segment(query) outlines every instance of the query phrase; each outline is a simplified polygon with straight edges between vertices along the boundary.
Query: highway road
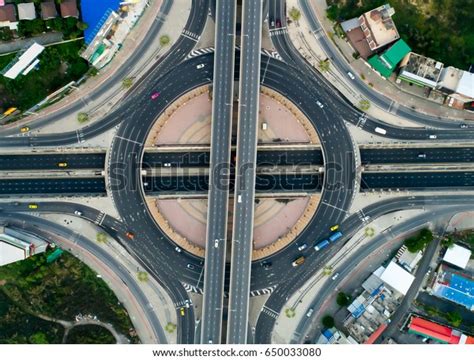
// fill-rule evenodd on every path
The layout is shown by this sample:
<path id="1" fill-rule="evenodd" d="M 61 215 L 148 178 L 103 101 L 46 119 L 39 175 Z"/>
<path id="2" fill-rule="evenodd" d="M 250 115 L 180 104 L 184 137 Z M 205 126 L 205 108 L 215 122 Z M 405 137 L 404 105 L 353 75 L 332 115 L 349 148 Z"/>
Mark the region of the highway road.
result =
<path id="1" fill-rule="evenodd" d="M 0 212 L 0 221 L 7 223 L 10 227 L 28 231 L 53 242 L 57 241 L 56 236 L 72 241 L 84 250 L 92 255 L 111 270 L 117 276 L 121 279 L 123 283 L 129 290 L 138 305 L 146 316 L 145 318 L 152 330 L 156 339 L 162 344 L 167 344 L 167 338 L 156 314 L 150 306 L 146 296 L 138 285 L 132 274 L 123 265 L 104 249 L 95 242 L 69 229 L 50 221 L 30 215 L 15 213 L 6 213 Z"/>
<path id="2" fill-rule="evenodd" d="M 201 326 L 201 343 L 221 344 L 222 330 L 226 255 L 229 193 L 232 123 L 234 90 L 235 47 L 236 11 L 237 5 L 236 1 L 217 0 L 216 7 L 215 46 L 214 61 L 211 136 L 210 171 L 209 182 L 204 280 L 203 312 Z"/>
<path id="3" fill-rule="evenodd" d="M 236 171 L 234 189 L 234 203 L 229 298 L 227 322 L 227 344 L 246 344 L 248 331 L 249 302 L 253 238 L 255 198 L 257 147 L 258 137 L 258 124 L 260 93 L 260 79 L 263 5 L 261 1 L 243 0 L 242 5 L 242 16 L 239 103 L 236 158 Z"/>
<path id="4" fill-rule="evenodd" d="M 192 307 L 186 310 L 186 316 L 180 316 L 180 308 L 189 300 L 186 291 L 179 281 L 166 276 L 155 267 L 149 267 L 146 262 L 134 251 L 134 242 L 130 241 L 125 233 L 130 230 L 126 225 L 114 218 L 102 212 L 88 206 L 69 202 L 48 201 L 36 202 L 38 209 L 29 209 L 27 202 L 0 203 L 0 216 L 16 219 L 23 215 L 20 213 L 61 213 L 76 216 L 75 211 L 81 211 L 80 217 L 93 223 L 99 226 L 113 238 L 117 240 L 127 251 L 165 290 L 171 298 L 175 305 L 178 322 L 177 331 L 177 335 L 178 343 L 186 344 L 190 344 L 194 343 L 194 311 Z M 64 231 L 69 230 L 59 225 L 55 224 L 57 228 Z M 74 238 L 81 235 L 75 234 L 67 237 Z M 34 225 L 36 217 L 29 223 Z M 150 315 L 149 319 L 153 320 L 155 315 Z M 135 240 L 140 241 L 139 237 Z"/>
<path id="5" fill-rule="evenodd" d="M 334 257 L 343 246 L 354 234 L 376 218 L 392 212 L 408 209 L 434 209 L 433 211 L 455 212 L 454 206 L 464 207 L 466 209 L 472 208 L 473 195 L 441 195 L 437 196 L 410 196 L 376 202 L 352 214 L 340 224 L 340 231 L 344 234 L 343 238 L 318 253 L 311 249 L 308 252 L 305 263 L 290 274 L 286 268 L 280 269 L 282 274 L 286 274 L 286 281 L 281 283 L 271 295 L 265 304 L 267 310 L 260 313 L 256 328 L 256 343 L 267 344 L 271 342 L 271 335 L 276 321 L 283 308 L 291 295 L 303 286 L 313 275 L 319 269 L 325 264 L 328 258 Z M 344 273 L 340 273 L 339 280 L 344 279 Z M 414 224 L 409 224 L 406 229 L 413 228 Z M 323 238 L 319 238 L 314 242 L 318 242 Z M 348 272 L 353 268 L 348 266 Z"/>

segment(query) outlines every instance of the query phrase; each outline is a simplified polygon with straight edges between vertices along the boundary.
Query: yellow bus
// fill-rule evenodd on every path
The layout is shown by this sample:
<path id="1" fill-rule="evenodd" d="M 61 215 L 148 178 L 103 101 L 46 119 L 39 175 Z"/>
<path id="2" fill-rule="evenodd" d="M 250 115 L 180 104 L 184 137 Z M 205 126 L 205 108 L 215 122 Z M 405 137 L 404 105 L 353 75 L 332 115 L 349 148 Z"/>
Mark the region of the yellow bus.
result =
<path id="1" fill-rule="evenodd" d="M 10 107 L 10 108 L 6 110 L 3 114 L 5 116 L 11 115 L 13 113 L 18 109 L 15 107 Z"/>

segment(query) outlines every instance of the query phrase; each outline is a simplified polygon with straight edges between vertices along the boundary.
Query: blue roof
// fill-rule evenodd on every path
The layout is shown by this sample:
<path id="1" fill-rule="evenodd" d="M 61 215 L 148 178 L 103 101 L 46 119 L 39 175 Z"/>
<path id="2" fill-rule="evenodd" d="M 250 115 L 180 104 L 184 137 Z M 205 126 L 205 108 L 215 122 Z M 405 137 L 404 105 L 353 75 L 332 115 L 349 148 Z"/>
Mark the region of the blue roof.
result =
<path id="1" fill-rule="evenodd" d="M 85 22 L 89 27 L 84 31 L 86 44 L 90 44 L 112 11 L 118 11 L 121 0 L 81 0 L 81 9 L 83 22 Z"/>
<path id="2" fill-rule="evenodd" d="M 474 282 L 471 280 L 455 274 L 452 274 L 450 279 L 449 284 L 441 286 L 436 293 L 437 295 L 464 306 L 472 311 L 474 308 Z"/>

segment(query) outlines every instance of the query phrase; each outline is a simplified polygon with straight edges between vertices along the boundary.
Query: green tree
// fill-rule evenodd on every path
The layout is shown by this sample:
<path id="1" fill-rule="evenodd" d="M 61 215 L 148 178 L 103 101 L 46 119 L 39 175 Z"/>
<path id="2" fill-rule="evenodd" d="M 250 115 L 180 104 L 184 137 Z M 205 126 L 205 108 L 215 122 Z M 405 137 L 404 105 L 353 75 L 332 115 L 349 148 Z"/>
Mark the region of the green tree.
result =
<path id="1" fill-rule="evenodd" d="M 326 12 L 328 19 L 332 20 L 333 21 L 338 21 L 341 15 L 341 11 L 337 5 L 332 5 L 327 8 Z"/>
<path id="2" fill-rule="evenodd" d="M 359 108 L 363 111 L 367 111 L 370 107 L 370 101 L 365 99 L 359 101 Z"/>
<path id="3" fill-rule="evenodd" d="M 88 24 L 80 21 L 79 20 L 76 24 L 76 27 L 81 31 L 83 31 L 87 29 L 88 28 Z"/>
<path id="4" fill-rule="evenodd" d="M 290 10 L 289 14 L 292 20 L 295 21 L 299 21 L 301 17 L 301 11 L 294 7 L 293 6 Z"/>
<path id="5" fill-rule="evenodd" d="M 127 89 L 131 87 L 133 84 L 133 78 L 129 77 L 127 78 L 126 78 L 122 80 L 122 84 L 123 88 Z"/>
<path id="6" fill-rule="evenodd" d="M 343 307 L 348 306 L 351 302 L 351 296 L 343 292 L 339 292 L 337 295 L 336 301 L 339 306 Z"/>
<path id="7" fill-rule="evenodd" d="M 326 60 L 320 60 L 318 65 L 319 69 L 323 72 L 329 71 L 330 67 L 330 63 L 328 59 L 324 59 Z"/>
<path id="8" fill-rule="evenodd" d="M 87 113 L 81 112 L 79 114 L 78 112 L 77 119 L 79 123 L 84 123 L 88 121 L 89 119 L 89 117 Z"/>
<path id="9" fill-rule="evenodd" d="M 169 35 L 161 35 L 159 41 L 160 41 L 160 45 L 163 47 L 168 45 L 169 44 L 171 40 Z"/>
<path id="10" fill-rule="evenodd" d="M 326 328 L 330 328 L 334 327 L 334 319 L 333 317 L 329 315 L 325 315 L 322 319 L 322 325 Z"/>
<path id="11" fill-rule="evenodd" d="M 447 320 L 448 320 L 453 327 L 458 327 L 460 326 L 462 322 L 462 318 L 460 313 L 458 311 L 454 311 L 452 312 L 448 312 L 446 315 Z"/>
<path id="12" fill-rule="evenodd" d="M 420 231 L 420 233 L 415 236 L 409 238 L 404 241 L 404 243 L 407 247 L 410 252 L 414 253 L 423 250 L 427 244 L 431 242 L 433 238 L 433 234 L 432 233 L 429 229 L 425 228 Z"/>
<path id="13" fill-rule="evenodd" d="M 46 344 L 50 343 L 48 342 L 46 334 L 42 332 L 37 332 L 32 335 L 31 335 L 29 339 L 30 343 L 35 344 Z"/>
<path id="14" fill-rule="evenodd" d="M 96 238 L 97 242 L 102 243 L 108 242 L 107 241 L 107 237 L 106 233 L 102 232 L 98 232 L 96 235 Z"/>

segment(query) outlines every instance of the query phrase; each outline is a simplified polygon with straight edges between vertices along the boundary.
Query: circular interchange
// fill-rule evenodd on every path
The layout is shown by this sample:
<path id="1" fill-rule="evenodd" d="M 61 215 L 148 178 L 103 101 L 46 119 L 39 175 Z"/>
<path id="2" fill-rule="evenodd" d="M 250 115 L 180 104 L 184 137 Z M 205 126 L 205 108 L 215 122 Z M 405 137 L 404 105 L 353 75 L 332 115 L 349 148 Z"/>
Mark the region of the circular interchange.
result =
<path id="1" fill-rule="evenodd" d="M 291 196 L 259 196 L 256 200 L 254 235 L 253 261 L 268 257 L 291 244 L 313 216 L 319 203 L 320 194 L 304 194 Z M 145 141 L 148 151 L 160 151 L 160 147 L 177 146 L 210 145 L 211 135 L 212 93 L 209 86 L 202 86 L 185 94 L 167 108 L 155 122 Z M 150 213 L 160 228 L 176 245 L 190 253 L 203 258 L 205 254 L 206 238 L 207 210 L 208 204 L 207 197 L 192 198 L 178 195 L 165 198 L 147 196 L 146 200 Z M 260 97 L 260 108 L 258 140 L 259 145 L 275 145 L 278 138 L 287 143 L 318 145 L 319 139 L 313 125 L 296 106 L 271 89 L 262 87 Z M 229 233 L 227 239 L 232 239 L 232 223 L 228 224 Z M 233 198 L 231 198 L 229 219 L 232 219 Z M 163 175 L 166 176 L 166 168 L 161 168 Z M 232 247 L 227 246 L 228 256 Z M 236 120 L 232 129 L 236 131 Z M 233 108 L 238 108 L 237 103 Z"/>
<path id="2" fill-rule="evenodd" d="M 124 119 L 113 141 L 109 154 L 108 189 L 123 220 L 131 230 L 137 234 L 136 238 L 130 245 L 136 253 L 153 268 L 157 268 L 184 283 L 189 284 L 198 289 L 202 289 L 202 261 L 190 253 L 174 251 L 174 244 L 158 227 L 146 208 L 140 171 L 144 150 L 145 140 L 155 121 L 166 109 L 169 104 L 174 102 L 188 92 L 210 83 L 213 73 L 213 54 L 204 54 L 190 59 L 178 65 L 172 72 L 165 74 L 149 86 L 149 92 L 137 100 L 129 118 Z M 324 184 L 317 213 L 297 238 L 297 242 L 307 242 L 311 244 L 329 232 L 329 227 L 342 219 L 352 200 L 356 175 L 353 143 L 341 117 L 337 116 L 326 107 L 322 110 L 314 104 L 325 95 L 306 87 L 297 70 L 275 59 L 262 55 L 262 76 L 265 68 L 265 73 L 261 84 L 281 94 L 297 106 L 313 124 L 321 140 L 325 166 Z M 292 268 L 291 263 L 299 253 L 296 246 L 291 245 L 267 259 L 273 262 L 272 270 L 264 269 L 260 260 L 252 263 L 252 290 L 256 290 L 276 286 L 283 278 L 282 274 L 297 274 L 300 268 Z M 310 253 L 306 259 L 308 263 L 316 262 L 315 253 Z M 161 95 L 154 101 L 150 101 L 150 95 L 158 90 Z M 204 68 L 196 69 L 198 64 L 205 64 Z M 190 263 L 194 265 L 192 270 L 185 266 Z M 236 79 L 238 79 L 238 68 L 236 68 Z M 239 52 L 235 62 L 239 62 Z"/>

